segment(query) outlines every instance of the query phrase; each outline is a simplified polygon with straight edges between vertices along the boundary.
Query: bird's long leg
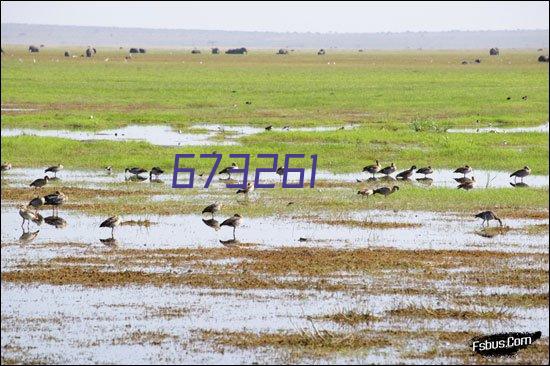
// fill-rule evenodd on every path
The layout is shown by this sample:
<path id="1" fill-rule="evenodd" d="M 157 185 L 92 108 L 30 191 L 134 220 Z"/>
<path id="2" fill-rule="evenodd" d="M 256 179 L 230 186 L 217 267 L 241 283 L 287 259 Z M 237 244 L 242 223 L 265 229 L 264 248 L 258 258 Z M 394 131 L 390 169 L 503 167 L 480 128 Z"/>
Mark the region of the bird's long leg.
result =
<path id="1" fill-rule="evenodd" d="M 111 237 L 114 238 L 114 227 L 112 227 Z"/>
<path id="2" fill-rule="evenodd" d="M 235 233 L 236 227 L 234 227 L 233 230 L 233 239 L 236 240 Z"/>
<path id="3" fill-rule="evenodd" d="M 24 231 L 24 226 L 25 220 L 24 217 L 21 225 L 21 227 Z"/>

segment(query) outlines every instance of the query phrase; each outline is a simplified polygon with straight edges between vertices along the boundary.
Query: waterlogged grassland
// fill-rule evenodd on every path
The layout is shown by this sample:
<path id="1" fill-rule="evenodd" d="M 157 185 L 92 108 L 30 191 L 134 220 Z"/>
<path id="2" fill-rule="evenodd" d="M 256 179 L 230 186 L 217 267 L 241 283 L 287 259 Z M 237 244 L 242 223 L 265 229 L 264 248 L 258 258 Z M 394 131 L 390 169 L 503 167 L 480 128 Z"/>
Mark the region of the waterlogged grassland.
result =
<path id="1" fill-rule="evenodd" d="M 452 126 L 496 123 L 506 125 L 536 125 L 548 120 L 548 67 L 536 61 L 537 53 L 530 51 L 504 51 L 501 57 L 489 57 L 485 51 L 437 52 L 432 51 L 347 53 L 331 52 L 323 57 L 304 51 L 278 57 L 270 52 L 252 51 L 248 56 L 230 55 L 192 55 L 187 52 L 152 51 L 124 62 L 124 51 L 100 50 L 94 59 L 61 57 L 63 50 L 43 50 L 38 54 L 29 54 L 21 49 L 8 50 L 2 58 L 2 104 L 41 108 L 40 112 L 23 115 L 3 115 L 3 126 L 21 126 L 83 128 L 103 128 L 131 123 L 167 122 L 176 126 L 184 126 L 192 122 L 215 122 L 254 125 L 337 125 L 349 122 L 368 123 L 408 123 L 418 120 L 434 120 Z M 461 65 L 461 61 L 482 58 L 481 64 Z M 89 119 L 90 113 L 94 113 L 94 120 Z"/>
<path id="2" fill-rule="evenodd" d="M 292 159 L 292 167 L 311 167 L 310 155 L 318 154 L 318 169 L 339 173 L 346 172 L 361 172 L 362 167 L 379 159 L 383 165 L 394 161 L 399 168 L 405 169 L 413 165 L 452 169 L 467 164 L 479 169 L 514 171 L 526 165 L 531 167 L 533 174 L 548 174 L 548 135 L 539 133 L 491 134 L 452 134 L 361 128 L 354 130 L 315 132 L 266 132 L 242 138 L 242 146 L 213 146 L 161 147 L 142 142 L 79 141 L 57 138 L 25 136 L 2 138 L 2 161 L 9 161 L 16 166 L 43 166 L 62 162 L 65 166 L 74 168 L 100 169 L 109 165 L 119 170 L 132 166 L 159 166 L 171 171 L 174 165 L 174 155 L 178 153 L 193 153 L 198 155 L 215 151 L 224 155 L 221 166 L 229 165 L 234 159 L 229 159 L 229 154 L 242 153 L 251 154 L 250 169 L 270 166 L 271 159 L 256 159 L 257 154 L 274 153 L 279 154 L 279 165 L 283 164 L 285 154 L 305 154 L 306 160 Z M 197 159 L 186 163 L 202 172 L 210 172 L 212 165 L 212 159 Z"/>

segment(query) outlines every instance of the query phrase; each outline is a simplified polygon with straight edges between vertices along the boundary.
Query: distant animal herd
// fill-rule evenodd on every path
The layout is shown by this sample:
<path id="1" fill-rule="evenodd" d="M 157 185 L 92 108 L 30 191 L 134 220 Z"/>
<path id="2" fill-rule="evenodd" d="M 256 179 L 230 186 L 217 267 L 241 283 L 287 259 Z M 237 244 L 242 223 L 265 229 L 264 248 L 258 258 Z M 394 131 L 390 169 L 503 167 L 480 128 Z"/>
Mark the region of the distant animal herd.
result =
<path id="1" fill-rule="evenodd" d="M 228 49 L 224 52 L 227 54 L 247 54 L 248 50 L 244 47 Z M 96 48 L 89 46 L 80 57 L 93 57 L 97 52 Z M 133 47 L 129 49 L 129 54 L 146 54 L 146 48 L 139 48 Z M 38 53 L 44 46 L 43 44 L 38 47 L 31 44 L 27 50 L 31 53 Z M 500 56 L 500 51 L 498 47 L 494 47 L 489 50 L 489 56 Z M 287 55 L 289 54 L 289 50 L 285 48 L 281 48 L 275 53 L 278 55 Z M 549 62 L 550 59 L 548 55 L 540 55 L 537 60 L 540 62 Z M 212 54 L 220 54 L 220 50 L 217 46 L 210 49 Z M 326 54 L 325 49 L 318 49 L 317 55 L 321 56 Z M 201 49 L 194 48 L 191 52 L 193 54 L 201 54 Z M 70 51 L 64 51 L 64 57 L 71 57 Z M 475 59 L 473 63 L 481 63 L 481 59 Z M 465 65 L 471 63 L 465 60 L 460 63 Z M 359 52 L 364 52 L 364 49 L 359 49 Z M 132 57 L 130 56 L 126 56 L 126 60 Z M 540 53 L 543 49 L 536 50 Z M 4 49 L 0 50 L 4 55 Z M 294 52 L 294 49 L 291 49 L 290 52 Z M 118 49 L 123 49 L 123 46 Z"/>

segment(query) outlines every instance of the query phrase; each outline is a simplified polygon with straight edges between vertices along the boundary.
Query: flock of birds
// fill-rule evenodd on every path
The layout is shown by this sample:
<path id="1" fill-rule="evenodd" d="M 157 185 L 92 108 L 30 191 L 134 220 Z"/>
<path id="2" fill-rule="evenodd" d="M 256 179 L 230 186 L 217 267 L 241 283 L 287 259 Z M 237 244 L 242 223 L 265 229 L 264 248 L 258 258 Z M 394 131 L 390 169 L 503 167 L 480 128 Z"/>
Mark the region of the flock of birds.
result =
<path id="1" fill-rule="evenodd" d="M 67 196 L 59 191 L 43 196 L 36 196 L 26 205 L 19 205 L 19 214 L 23 220 L 21 225 L 22 229 L 27 222 L 27 231 L 31 221 L 39 225 L 44 221 L 56 227 L 64 227 L 67 222 L 58 216 L 58 208 L 67 201 Z M 377 159 L 375 164 L 365 166 L 362 171 L 373 175 L 369 180 L 377 180 L 376 174 L 381 174 L 386 178 L 392 180 L 410 180 L 414 173 L 422 175 L 424 180 L 435 171 L 430 166 L 418 168 L 414 165 L 409 168 L 397 174 L 395 178 L 390 176 L 398 170 L 393 163 L 383 168 Z M 202 215 L 211 214 L 210 218 L 201 220 L 209 227 L 218 230 L 223 226 L 233 227 L 233 240 L 235 240 L 235 231 L 242 223 L 243 217 L 237 213 L 220 223 L 214 218 L 214 214 L 222 210 L 222 203 L 213 203 L 202 209 Z M 459 189 L 469 190 L 473 188 L 476 182 L 474 176 L 466 177 L 472 173 L 472 168 L 467 164 L 456 169 L 454 172 L 463 176 L 455 178 Z M 57 173 L 64 169 L 63 165 L 59 164 L 46 168 L 44 173 L 53 173 L 53 177 L 46 176 L 36 179 L 29 186 L 37 189 L 46 186 L 48 181 L 57 179 Z M 399 190 L 399 186 L 390 187 L 385 186 L 371 189 L 367 188 L 357 191 L 359 195 L 367 197 L 379 194 L 386 197 Z M 139 167 L 125 168 L 125 174 L 129 173 L 139 178 L 142 174 L 149 173 L 149 179 L 153 180 L 154 175 L 157 180 L 164 171 L 158 167 L 153 167 L 150 171 Z M 98 227 L 103 228 L 110 228 L 112 239 L 114 236 L 114 229 L 122 224 L 120 216 L 112 216 L 103 221 Z M 502 227 L 502 221 L 493 211 L 483 211 L 474 216 L 482 219 L 482 226 L 489 225 L 489 221 L 496 220 Z M 523 184 L 523 179 L 531 174 L 531 169 L 527 166 L 514 172 L 509 176 L 513 178 L 516 185 L 518 177 Z M 218 174 L 226 174 L 231 180 L 231 173 L 239 168 L 236 163 L 232 163 L 231 165 L 219 171 Z M 52 215 L 44 218 L 37 210 L 44 206 L 52 206 Z M 248 182 L 246 188 L 237 190 L 237 194 L 242 193 L 246 195 L 254 190 L 253 182 Z M 0 166 L 2 172 L 12 169 L 12 164 L 5 163 Z M 276 172 L 281 178 L 284 174 L 284 167 L 279 167 Z M 114 171 L 110 165 L 104 169 L 110 174 Z"/>

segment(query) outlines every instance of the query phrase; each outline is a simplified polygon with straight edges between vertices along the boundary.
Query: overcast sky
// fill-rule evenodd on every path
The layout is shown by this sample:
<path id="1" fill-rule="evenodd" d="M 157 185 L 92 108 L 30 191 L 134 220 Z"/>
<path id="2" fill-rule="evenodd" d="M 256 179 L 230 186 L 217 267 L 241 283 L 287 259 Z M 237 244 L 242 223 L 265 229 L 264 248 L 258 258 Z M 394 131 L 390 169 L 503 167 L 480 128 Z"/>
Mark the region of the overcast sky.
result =
<path id="1" fill-rule="evenodd" d="M 1 22 L 9 23 L 109 26 L 151 28 L 298 32 L 381 32 L 468 30 L 549 29 L 549 7 L 547 1 L 477 2 L 323 2 L 165 2 L 31 2 L 1 1 Z"/>

